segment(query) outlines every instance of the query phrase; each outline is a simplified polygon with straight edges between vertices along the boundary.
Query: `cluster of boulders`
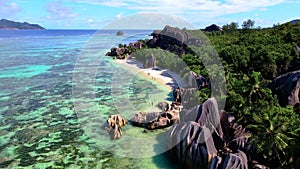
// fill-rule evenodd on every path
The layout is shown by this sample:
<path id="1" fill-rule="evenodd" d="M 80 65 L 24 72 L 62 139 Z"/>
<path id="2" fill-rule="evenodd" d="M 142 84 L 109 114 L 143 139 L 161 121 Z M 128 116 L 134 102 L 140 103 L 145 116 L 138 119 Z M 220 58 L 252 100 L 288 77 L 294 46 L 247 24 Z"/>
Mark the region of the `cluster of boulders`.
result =
<path id="1" fill-rule="evenodd" d="M 159 103 L 158 106 L 163 111 L 146 113 L 147 112 L 141 112 L 134 114 L 128 122 L 132 125 L 145 128 L 144 132 L 156 129 L 171 127 L 167 132 L 166 147 L 170 156 L 178 162 L 182 168 L 187 168 L 191 169 L 198 168 L 219 168 L 228 169 L 233 168 L 248 169 L 250 166 L 256 168 L 264 168 L 264 166 L 254 163 L 256 154 L 255 147 L 250 142 L 248 138 L 252 135 L 248 132 L 243 127 L 235 122 L 235 118 L 231 115 L 223 110 L 219 110 L 217 100 L 214 98 L 210 98 L 202 104 L 188 107 L 183 104 L 192 95 L 192 91 L 198 91 L 198 88 L 190 88 L 184 89 L 179 87 L 173 90 L 174 101 L 170 104 L 166 102 Z M 116 139 L 120 138 L 122 134 L 121 127 L 126 125 L 127 121 L 119 115 L 111 115 L 107 121 L 107 131 L 109 132 L 112 139 Z"/>
<path id="2" fill-rule="evenodd" d="M 174 124 L 179 122 L 179 114 L 182 109 L 182 107 L 181 103 L 175 102 L 173 102 L 170 104 L 166 102 L 159 102 L 158 107 L 163 111 L 159 112 L 152 112 L 150 113 L 142 112 L 134 114 L 130 121 L 132 125 L 137 126 L 143 127 L 148 130 L 152 130 L 156 129 L 165 128 L 173 125 Z"/>
<path id="3" fill-rule="evenodd" d="M 108 52 L 107 51 L 106 56 L 116 57 L 114 58 L 120 59 L 124 59 L 129 56 L 132 52 L 133 51 L 136 49 L 142 49 L 143 45 L 144 44 L 140 41 L 136 41 L 138 42 L 131 43 L 130 42 L 128 46 L 125 44 L 118 45 L 120 46 L 118 47 L 114 47 L 110 49 L 110 52 Z"/>
<path id="4" fill-rule="evenodd" d="M 145 131 L 169 127 L 171 126 L 167 133 L 167 140 L 166 145 L 171 156 L 179 162 L 182 167 L 191 169 L 196 168 L 221 168 L 225 169 L 234 168 L 246 169 L 250 166 L 256 168 L 264 168 L 264 166 L 254 164 L 256 152 L 255 151 L 255 146 L 250 143 L 248 139 L 252 134 L 248 132 L 243 127 L 235 122 L 235 118 L 231 115 L 223 110 L 219 110 L 217 102 L 215 98 L 210 98 L 201 105 L 198 104 L 197 91 L 211 86 L 208 79 L 191 71 L 188 76 L 187 81 L 189 87 L 185 89 L 179 87 L 173 90 L 174 101 L 171 104 L 164 102 L 158 104 L 162 111 L 149 113 L 143 112 L 136 113 L 129 121 L 130 124 L 145 128 Z M 150 35 L 154 37 L 145 44 L 152 49 L 157 47 L 176 53 L 180 55 L 185 53 L 188 45 L 201 46 L 202 44 L 201 40 L 193 38 L 190 34 L 177 28 L 166 26 L 162 31 L 155 31 Z M 300 115 L 300 103 L 299 99 L 300 95 L 299 91 L 300 87 L 300 71 L 295 71 L 279 76 L 266 86 L 271 89 L 274 94 L 278 95 L 280 106 L 292 105 Z M 122 134 L 121 127 L 126 125 L 127 120 L 119 115 L 111 115 L 108 120 L 106 128 L 112 139 L 116 139 L 120 138 Z M 131 54 L 129 49 L 142 49 L 143 42 L 129 43 L 129 48 L 125 45 L 123 47 L 113 48 L 106 54 L 109 56 L 115 56 L 119 59 L 124 59 L 126 56 Z M 145 68 L 151 68 L 156 67 L 156 59 L 154 55 L 148 55 L 144 65 Z M 215 31 L 222 30 L 216 24 L 206 28 L 206 31 Z M 297 49 L 300 53 L 300 45 L 297 45 Z"/>
<path id="5" fill-rule="evenodd" d="M 157 129 L 169 127 L 173 125 L 174 124 L 179 122 L 179 113 L 182 109 L 182 107 L 181 103 L 176 102 L 178 103 L 173 102 L 170 104 L 166 102 L 162 102 L 158 104 L 158 106 L 162 111 L 158 112 L 152 112 L 148 113 L 144 112 L 140 112 L 133 115 L 131 119 L 129 120 L 128 121 L 131 125 L 140 127 L 144 127 L 145 129 L 144 131 Z M 123 117 L 121 115 L 117 114 L 118 115 L 111 115 L 108 119 L 105 128 L 109 134 L 112 140 L 113 139 L 119 139 L 122 135 L 121 127 L 127 125 L 127 120 Z"/>
<path id="6" fill-rule="evenodd" d="M 191 75 L 193 79 L 190 79 L 191 87 L 186 89 L 181 88 L 179 87 L 173 90 L 173 99 L 174 101 L 170 104 L 166 102 L 163 102 L 159 103 L 158 107 L 163 111 L 159 112 L 153 112 L 149 113 L 143 112 L 137 113 L 129 120 L 131 124 L 137 126 L 144 127 L 149 130 L 168 127 L 180 121 L 180 112 L 181 112 L 183 108 L 188 109 L 192 108 L 198 105 L 198 100 L 196 92 L 201 89 L 205 87 L 208 87 L 208 84 L 206 80 L 203 76 L 199 75 L 198 76 L 195 72 L 191 72 L 190 75 Z M 194 85 L 191 83 L 196 80 L 196 88 L 193 88 Z"/>
<path id="7" fill-rule="evenodd" d="M 172 157 L 182 165 L 182 168 L 187 168 L 191 169 L 196 168 L 239 168 L 244 169 L 248 168 L 248 161 L 252 152 L 252 147 L 250 144 L 248 139 L 250 135 L 242 126 L 234 122 L 234 117 L 223 111 L 218 110 L 218 106 L 217 102 L 214 98 L 210 98 L 201 105 L 195 107 L 191 110 L 182 111 L 179 116 L 180 122 L 173 125 L 167 134 L 167 146 Z"/>
<path id="8" fill-rule="evenodd" d="M 131 49 L 141 49 L 146 46 L 150 48 L 156 48 L 158 47 L 164 50 L 166 50 L 177 54 L 180 55 L 187 53 L 188 47 L 189 46 L 202 46 L 203 43 L 201 39 L 193 37 L 191 34 L 178 28 L 173 27 L 166 25 L 163 30 L 159 30 L 153 31 L 152 35 L 152 39 L 148 40 L 145 44 L 143 42 L 139 41 L 133 43 L 129 43 L 129 45 L 122 45 L 121 47 L 117 48 L 111 48 L 111 51 L 106 53 L 106 56 L 110 56 L 115 57 L 118 59 L 125 59 L 126 55 L 130 55 L 133 50 Z"/>
<path id="9" fill-rule="evenodd" d="M 134 49 L 142 49 L 143 45 L 144 44 L 140 41 L 136 41 L 138 42 L 133 42 L 129 43 L 129 47 L 133 48 Z"/>
<path id="10" fill-rule="evenodd" d="M 132 124 L 132 125 L 145 127 L 145 129 L 150 130 L 151 130 L 168 127 L 179 121 L 179 112 L 175 110 L 171 110 L 173 111 L 154 112 L 150 113 L 141 112 L 134 115 L 130 121 Z"/>
<path id="11" fill-rule="evenodd" d="M 187 109 L 182 104 L 188 89 L 176 88 L 173 92 L 175 101 L 170 104 L 166 102 L 161 102 L 158 106 L 163 110 L 160 112 L 154 112 L 148 113 L 144 112 L 136 113 L 129 121 L 132 125 L 142 127 L 147 131 L 171 126 L 167 133 L 167 140 L 166 145 L 170 155 L 179 162 L 182 167 L 191 169 L 196 168 L 236 168 L 247 169 L 248 165 L 253 149 L 248 139 L 251 134 L 245 130 L 242 126 L 234 122 L 234 117 L 224 111 L 218 109 L 218 104 L 215 98 L 210 98 L 201 105 L 196 105 L 191 109 Z M 126 120 L 119 115 L 114 115 L 109 117 L 107 122 L 112 139 L 118 139 L 122 135 L 121 128 L 126 124 Z"/>
<path id="12" fill-rule="evenodd" d="M 110 52 L 108 52 L 107 51 L 106 56 L 116 57 L 118 59 L 125 59 L 130 53 L 126 45 L 123 46 L 125 47 L 121 47 L 117 48 L 115 47 L 111 48 Z"/>
<path id="13" fill-rule="evenodd" d="M 200 39 L 192 37 L 189 33 L 178 28 L 176 28 L 166 25 L 163 30 L 159 31 L 158 30 L 154 31 L 151 35 L 153 38 L 146 43 L 148 47 L 153 48 L 159 47 L 159 48 L 170 51 L 176 53 L 180 55 L 186 53 L 187 47 L 188 46 L 200 46 L 202 45 L 202 41 Z"/>

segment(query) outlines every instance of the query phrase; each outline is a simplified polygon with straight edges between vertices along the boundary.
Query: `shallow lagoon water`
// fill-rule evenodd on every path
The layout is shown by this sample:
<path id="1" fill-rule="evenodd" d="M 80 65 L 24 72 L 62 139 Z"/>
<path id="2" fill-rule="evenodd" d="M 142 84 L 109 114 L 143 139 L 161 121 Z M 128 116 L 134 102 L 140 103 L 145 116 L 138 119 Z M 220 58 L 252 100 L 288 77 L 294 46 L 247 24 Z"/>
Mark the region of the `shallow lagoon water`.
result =
<path id="1" fill-rule="evenodd" d="M 121 38 L 114 36 L 115 32 L 101 32 L 96 36 L 97 40 L 87 44 L 95 31 L 48 31 L 36 31 L 11 33 L 7 36 L 7 31 L 0 31 L 0 39 L 0 155 L 0 168 L 175 168 L 164 153 L 163 135 L 166 129 L 148 133 L 143 133 L 143 128 L 128 126 L 122 128 L 123 136 L 120 140 L 112 141 L 104 131 L 102 126 L 109 115 L 119 113 L 128 118 L 136 111 L 152 111 L 159 110 L 154 106 L 157 102 L 170 99 L 170 90 L 164 86 L 144 78 L 138 74 L 133 75 L 131 79 L 120 84 L 113 84 L 114 89 L 123 90 L 127 95 L 112 95 L 112 84 L 113 78 L 119 79 L 126 70 L 118 68 L 111 58 L 104 57 L 103 53 L 113 46 L 117 45 L 116 40 L 126 43 L 130 41 L 144 38 L 151 32 L 128 32 L 131 36 Z M 84 97 L 74 97 L 74 75 L 86 73 L 86 69 L 76 69 L 77 63 L 84 52 L 87 60 L 94 57 L 100 58 L 99 63 L 94 63 L 97 67 L 97 71 L 92 79 L 94 83 L 89 83 L 89 77 L 81 76 L 89 90 L 82 92 Z M 124 104 L 122 108 L 115 102 L 121 102 L 126 99 L 131 104 Z M 77 102 L 88 104 L 78 108 Z M 144 143 L 137 146 L 137 142 Z"/>

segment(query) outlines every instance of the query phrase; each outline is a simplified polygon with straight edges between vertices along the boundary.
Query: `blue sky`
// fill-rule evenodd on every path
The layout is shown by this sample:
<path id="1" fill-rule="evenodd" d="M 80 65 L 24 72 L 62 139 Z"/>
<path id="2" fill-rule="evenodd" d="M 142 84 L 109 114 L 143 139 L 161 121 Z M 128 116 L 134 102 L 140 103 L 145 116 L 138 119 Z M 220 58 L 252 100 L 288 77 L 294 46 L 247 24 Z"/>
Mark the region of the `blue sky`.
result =
<path id="1" fill-rule="evenodd" d="M 161 13 L 181 18 L 192 24 L 197 28 L 202 28 L 214 23 L 221 26 L 233 21 L 238 22 L 240 26 L 244 20 L 251 19 L 255 21 L 255 26 L 270 27 L 274 24 L 279 23 L 283 23 L 295 19 L 300 19 L 300 0 L 209 0 L 0 0 L 0 18 L 9 19 L 22 22 L 26 21 L 32 23 L 37 23 L 48 29 L 100 29 L 110 23 L 136 14 L 148 12 L 155 13 Z"/>

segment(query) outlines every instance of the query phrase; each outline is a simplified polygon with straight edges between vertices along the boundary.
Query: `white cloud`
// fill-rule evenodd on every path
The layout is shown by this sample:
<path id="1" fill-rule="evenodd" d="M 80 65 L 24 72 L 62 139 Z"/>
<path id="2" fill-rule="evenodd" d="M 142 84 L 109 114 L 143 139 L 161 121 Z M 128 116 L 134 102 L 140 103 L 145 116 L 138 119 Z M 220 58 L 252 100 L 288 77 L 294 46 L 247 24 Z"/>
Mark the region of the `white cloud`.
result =
<path id="1" fill-rule="evenodd" d="M 288 3 L 294 0 L 183 0 L 120 0 L 109 0 L 111 1 L 103 0 L 70 0 L 74 2 L 89 4 L 105 6 L 135 10 L 141 13 L 159 13 L 171 15 L 175 15 L 186 20 L 191 23 L 199 25 L 204 22 L 209 23 L 214 23 L 217 21 L 223 20 L 222 23 L 230 22 L 225 17 L 231 14 L 235 14 L 254 11 L 257 10 L 264 11 L 268 9 L 269 7 L 284 3 Z M 121 18 L 123 14 L 121 13 L 114 17 L 116 19 Z M 240 21 L 243 18 L 239 18 Z"/>
<path id="2" fill-rule="evenodd" d="M 89 20 L 88 18 L 88 23 L 92 24 L 93 23 L 93 19 L 91 17 Z"/>
<path id="3" fill-rule="evenodd" d="M 103 29 L 141 29 L 150 30 L 161 29 L 166 25 L 170 25 L 181 28 L 185 27 L 189 29 L 194 29 L 193 25 L 183 20 L 178 17 L 171 15 L 162 14 L 156 13 L 146 13 L 142 13 L 122 18 L 123 19 L 113 21 L 106 25 Z"/>
<path id="4" fill-rule="evenodd" d="M 118 1 L 119 0 L 113 0 L 107 1 L 109 0 L 70 0 L 73 2 L 84 3 L 94 5 L 102 5 L 106 6 L 115 7 L 127 6 L 126 2 L 122 2 L 122 0 Z"/>
<path id="5" fill-rule="evenodd" d="M 79 15 L 74 13 L 73 12 L 72 8 L 66 6 L 61 2 L 63 1 L 51 1 L 53 2 L 49 2 L 46 7 L 47 11 L 50 14 L 45 18 L 52 20 L 61 20 L 70 19 L 75 17 Z"/>
<path id="6" fill-rule="evenodd" d="M 265 8 L 261 8 L 258 10 L 263 11 L 267 11 L 267 8 L 263 7 Z"/>
<path id="7" fill-rule="evenodd" d="M 21 11 L 22 10 L 21 7 L 19 7 L 16 3 L 11 1 L 12 0 L 0 0 L 0 14 L 1 18 L 9 18 L 13 16 L 17 13 Z"/>
<path id="8" fill-rule="evenodd" d="M 116 18 L 117 20 L 121 18 L 123 15 L 122 11 L 121 13 L 120 13 L 115 16 L 115 20 Z"/>
<path id="9" fill-rule="evenodd" d="M 102 26 L 104 25 L 102 24 L 106 24 L 110 22 L 112 20 L 98 20 L 91 18 L 90 18 L 86 20 L 87 23 L 90 28 L 97 28 L 98 29 Z"/>
<path id="10" fill-rule="evenodd" d="M 250 11 L 264 8 L 282 3 L 289 0 L 227 0 L 223 1 L 207 0 L 184 0 L 186 1 L 178 0 L 112 0 L 108 1 L 104 0 L 73 0 L 71 1 L 82 3 L 86 3 L 98 5 L 117 7 L 124 7 L 128 9 L 133 9 L 138 10 L 144 12 L 157 12 L 169 14 L 178 14 L 189 13 L 200 14 L 203 16 L 211 15 L 212 16 L 222 16 L 227 14 L 231 14 Z"/>

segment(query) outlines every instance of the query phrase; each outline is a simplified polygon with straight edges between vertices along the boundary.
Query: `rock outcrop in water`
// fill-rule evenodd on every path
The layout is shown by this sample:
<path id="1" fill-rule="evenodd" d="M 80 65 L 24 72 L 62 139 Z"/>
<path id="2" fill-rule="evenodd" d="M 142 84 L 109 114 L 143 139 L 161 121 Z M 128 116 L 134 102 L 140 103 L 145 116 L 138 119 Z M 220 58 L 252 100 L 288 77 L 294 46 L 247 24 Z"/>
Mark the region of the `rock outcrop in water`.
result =
<path id="1" fill-rule="evenodd" d="M 130 121 L 131 124 L 135 126 L 143 127 L 146 129 L 151 130 L 169 127 L 179 122 L 180 118 L 180 113 L 182 109 L 182 105 L 180 103 L 176 102 L 172 102 L 172 104 L 170 104 L 166 102 L 159 102 L 158 107 L 163 111 L 159 112 L 152 112 L 148 113 L 144 112 L 141 112 L 134 114 Z"/>
<path id="2" fill-rule="evenodd" d="M 127 123 L 126 119 L 121 116 L 122 115 L 116 114 L 118 115 L 113 115 L 109 116 L 109 119 L 108 117 L 107 123 L 105 128 L 109 134 L 112 140 L 113 139 L 119 139 L 122 135 L 121 127 L 126 125 Z"/>
<path id="3" fill-rule="evenodd" d="M 300 71 L 294 71 L 296 72 L 291 72 L 280 76 L 276 78 L 270 83 L 266 86 L 271 89 L 273 93 L 277 95 L 279 100 L 279 104 L 282 106 L 286 106 L 289 105 L 293 106 L 298 103 L 299 103 L 299 98 L 300 78 Z"/>
<path id="4" fill-rule="evenodd" d="M 132 125 L 143 127 L 146 129 L 151 130 L 155 129 L 164 128 L 171 126 L 179 121 L 179 111 L 172 109 L 174 110 L 159 112 L 154 112 L 150 113 L 142 112 L 135 114 L 130 121 Z"/>

